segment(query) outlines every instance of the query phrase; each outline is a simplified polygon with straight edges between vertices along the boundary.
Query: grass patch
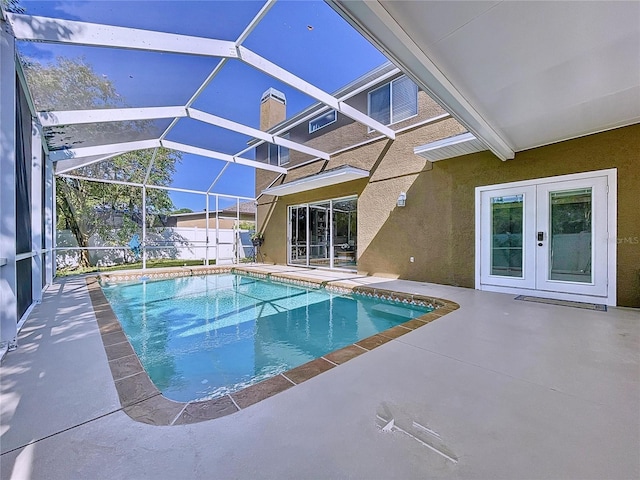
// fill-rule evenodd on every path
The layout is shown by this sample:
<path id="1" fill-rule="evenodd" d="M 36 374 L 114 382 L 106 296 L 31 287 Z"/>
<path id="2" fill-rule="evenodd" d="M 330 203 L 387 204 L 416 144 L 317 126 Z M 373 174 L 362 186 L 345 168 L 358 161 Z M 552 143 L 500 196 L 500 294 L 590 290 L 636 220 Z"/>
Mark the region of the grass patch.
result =
<path id="1" fill-rule="evenodd" d="M 55 275 L 60 277 L 97 272 L 104 272 L 142 268 L 142 261 L 137 262 L 103 267 L 95 267 L 68 269 L 58 269 Z M 147 269 L 152 268 L 159 268 L 181 266 L 200 266 L 205 263 L 201 260 L 159 259 L 147 260 Z M 210 265 L 214 265 L 216 260 L 210 260 Z"/>

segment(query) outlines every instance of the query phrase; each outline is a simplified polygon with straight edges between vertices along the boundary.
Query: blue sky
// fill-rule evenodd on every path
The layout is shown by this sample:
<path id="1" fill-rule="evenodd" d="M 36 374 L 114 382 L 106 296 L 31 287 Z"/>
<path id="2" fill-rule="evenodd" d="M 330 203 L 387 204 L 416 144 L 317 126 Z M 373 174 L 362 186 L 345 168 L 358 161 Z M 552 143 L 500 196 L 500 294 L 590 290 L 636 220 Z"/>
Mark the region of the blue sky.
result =
<path id="1" fill-rule="evenodd" d="M 385 58 L 322 1 L 278 1 L 244 43 L 246 47 L 330 93 L 385 62 Z M 258 1 L 23 1 L 27 14 L 54 17 L 228 40 L 235 40 L 264 4 Z M 212 58 L 75 46 L 20 43 L 19 48 L 22 53 L 43 63 L 52 62 L 59 56 L 75 58 L 82 56 L 100 74 L 110 79 L 128 106 L 184 105 L 219 61 Z M 287 97 L 287 115 L 292 116 L 315 102 L 309 97 L 238 61 L 229 61 L 194 104 L 195 108 L 258 128 L 260 96 L 271 86 L 283 91 Z M 231 154 L 237 153 L 245 147 L 249 138 L 188 119 L 181 119 L 167 138 Z M 185 154 L 172 183 L 176 187 L 206 190 L 225 162 Z M 234 194 L 252 197 L 254 193 L 254 169 L 233 164 L 227 170 L 214 190 L 219 193 Z M 202 210 L 204 206 L 201 197 L 171 193 L 176 206 Z"/>

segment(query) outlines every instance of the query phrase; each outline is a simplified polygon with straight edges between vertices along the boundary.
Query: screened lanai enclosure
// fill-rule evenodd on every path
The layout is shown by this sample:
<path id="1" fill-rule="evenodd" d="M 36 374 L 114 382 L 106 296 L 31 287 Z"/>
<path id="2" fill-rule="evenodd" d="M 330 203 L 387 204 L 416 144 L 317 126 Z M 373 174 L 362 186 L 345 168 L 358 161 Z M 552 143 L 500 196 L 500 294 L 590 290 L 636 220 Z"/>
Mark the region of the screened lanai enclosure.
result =
<path id="1" fill-rule="evenodd" d="M 250 237 L 260 223 L 256 215 L 255 170 L 262 169 L 275 173 L 277 179 L 286 176 L 290 150 L 305 159 L 330 162 L 332 152 L 291 141 L 283 132 L 260 123 L 260 102 L 266 92 L 279 92 L 288 119 L 318 104 L 328 113 L 338 112 L 393 140 L 395 132 L 343 97 L 330 93 L 389 61 L 325 2 L 268 2 L 88 2 L 64 4 L 33 1 L 3 2 L 1 41 L 1 236 L 2 346 L 14 346 L 18 328 L 56 275 L 117 268 L 146 268 L 169 265 L 230 264 L 255 260 L 256 251 Z M 355 200 L 345 199 L 322 206 L 305 205 L 314 226 L 304 245 L 290 245 L 291 255 L 307 265 L 353 266 L 356 229 Z M 255 151 L 265 145 L 278 154 L 258 162 Z M 335 232 L 325 227 L 330 215 L 335 217 Z"/>

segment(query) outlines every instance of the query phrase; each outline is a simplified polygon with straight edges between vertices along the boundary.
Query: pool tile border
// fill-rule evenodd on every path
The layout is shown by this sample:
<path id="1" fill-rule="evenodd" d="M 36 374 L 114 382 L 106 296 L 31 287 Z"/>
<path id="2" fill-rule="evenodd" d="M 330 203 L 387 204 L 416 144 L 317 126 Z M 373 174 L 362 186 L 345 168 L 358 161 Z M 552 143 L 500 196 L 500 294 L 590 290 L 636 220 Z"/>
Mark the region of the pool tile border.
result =
<path id="1" fill-rule="evenodd" d="M 181 267 L 169 269 L 108 273 L 87 277 L 86 281 L 108 362 L 123 411 L 135 421 L 156 426 L 185 425 L 215 419 L 234 413 L 310 379 L 433 321 L 459 308 L 459 304 L 443 299 L 376 288 L 372 286 L 351 285 L 340 280 L 329 281 L 294 275 L 290 272 L 265 272 L 252 270 L 251 267 L 210 266 L 206 267 Z M 184 276 L 205 275 L 214 273 L 237 273 L 261 279 L 269 279 L 309 288 L 324 288 L 337 294 L 354 294 L 412 305 L 432 307 L 433 311 L 325 355 L 321 357 L 236 392 L 205 401 L 177 402 L 164 397 L 147 375 L 122 329 L 101 288 L 100 283 L 124 282 L 145 279 L 164 279 Z"/>

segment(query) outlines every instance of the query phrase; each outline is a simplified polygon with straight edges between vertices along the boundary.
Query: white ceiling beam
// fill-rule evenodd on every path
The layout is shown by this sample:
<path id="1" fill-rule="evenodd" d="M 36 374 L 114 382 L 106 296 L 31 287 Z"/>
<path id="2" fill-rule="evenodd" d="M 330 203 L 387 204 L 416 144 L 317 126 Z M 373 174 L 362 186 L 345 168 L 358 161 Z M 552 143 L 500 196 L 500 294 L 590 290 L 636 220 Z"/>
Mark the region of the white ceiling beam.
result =
<path id="1" fill-rule="evenodd" d="M 54 165 L 56 175 L 59 175 L 65 173 L 93 164 L 103 161 L 116 156 L 124 152 L 115 153 L 102 156 L 87 158 L 89 157 L 81 158 L 74 158 L 63 160 L 57 161 Z"/>
<path id="2" fill-rule="evenodd" d="M 158 148 L 155 148 L 153 152 L 152 156 L 146 170 L 143 184 L 145 185 L 148 184 L 151 173 L 152 170 L 158 153 Z"/>
<path id="3" fill-rule="evenodd" d="M 197 120 L 229 130 L 244 134 L 248 136 L 258 138 L 267 142 L 283 146 L 302 153 L 327 160 L 331 159 L 328 153 L 291 141 L 272 135 L 260 130 L 214 115 L 195 109 L 189 107 L 188 112 L 189 117 Z"/>
<path id="4" fill-rule="evenodd" d="M 90 157 L 100 155 L 106 155 L 114 153 L 123 153 L 131 151 L 155 148 L 161 146 L 159 140 L 154 139 L 152 140 L 147 140 L 114 144 L 103 145 L 51 151 L 49 155 L 50 159 L 54 162 L 67 159 L 75 158 Z"/>
<path id="5" fill-rule="evenodd" d="M 186 107 L 191 107 L 207 87 L 210 83 L 216 77 L 228 60 L 227 58 L 222 58 L 212 71 L 194 93 L 186 104 Z"/>
<path id="6" fill-rule="evenodd" d="M 126 121 L 145 120 L 185 117 L 187 116 L 186 109 L 181 106 L 173 106 L 169 107 L 130 108 L 116 109 L 101 109 L 64 111 L 38 112 L 38 118 L 43 127 L 50 127 L 62 125 L 84 124 L 93 123 Z"/>
<path id="7" fill-rule="evenodd" d="M 328 0 L 329 4 L 347 21 L 405 71 L 409 77 L 442 105 L 462 124 L 478 138 L 482 140 L 496 156 L 502 160 L 513 159 L 515 155 L 514 148 L 505 141 L 500 135 L 466 99 L 431 60 L 425 52 L 421 50 L 396 21 L 378 1 L 369 1 L 357 0 L 346 2 L 339 2 L 335 0 Z"/>
<path id="8" fill-rule="evenodd" d="M 93 178 L 69 174 L 61 174 L 60 177 L 81 180 L 92 182 L 130 186 L 142 188 L 145 187 L 149 189 L 154 189 L 168 191 L 172 191 L 205 195 L 209 194 L 209 192 L 161 185 L 155 185 L 151 184 L 145 185 L 141 183 L 122 181 L 107 179 Z M 214 194 L 220 197 L 245 200 L 255 200 L 255 198 L 222 194 Z"/>
<path id="9" fill-rule="evenodd" d="M 219 180 L 222 176 L 228 167 L 229 167 L 230 163 L 226 163 L 218 174 L 213 181 L 207 191 L 207 193 L 210 193 Z"/>
<path id="10" fill-rule="evenodd" d="M 242 46 L 237 47 L 240 60 L 257 69 L 325 104 L 338 111 L 346 116 L 366 125 L 366 126 L 383 134 L 390 139 L 395 139 L 395 132 L 390 128 L 365 115 L 311 84 L 246 48 Z"/>
<path id="11" fill-rule="evenodd" d="M 70 174 L 59 174 L 58 176 L 63 178 L 67 178 L 87 181 L 99 183 L 112 184 L 131 186 L 138 187 L 143 187 L 144 185 L 140 183 L 131 182 L 115 180 L 100 178 L 95 178 L 76 175 Z"/>
<path id="12" fill-rule="evenodd" d="M 287 173 L 285 168 L 235 156 L 202 148 L 166 140 L 162 140 L 161 144 L 163 147 L 184 152 L 215 159 L 244 165 L 259 169 L 272 171 L 280 173 Z"/>
<path id="13" fill-rule="evenodd" d="M 70 174 L 61 174 L 60 177 L 87 181 L 108 184 L 112 184 L 129 186 L 141 188 L 158 189 L 160 190 L 173 191 L 188 193 L 200 194 L 205 195 L 207 192 L 196 190 L 150 184 L 146 185 L 141 183 L 108 179 L 100 178 L 94 178 Z"/>
<path id="14" fill-rule="evenodd" d="M 215 57 L 237 58 L 237 53 L 234 42 L 230 41 L 130 28 L 28 15 L 6 13 L 17 40 L 22 40 L 104 47 L 113 47 L 134 50 L 141 50 Z"/>
<path id="15" fill-rule="evenodd" d="M 246 40 L 253 30 L 257 27 L 259 23 L 266 15 L 275 4 L 277 0 L 267 0 L 261 9 L 256 15 L 237 39 L 234 45 L 239 46 Z"/>

